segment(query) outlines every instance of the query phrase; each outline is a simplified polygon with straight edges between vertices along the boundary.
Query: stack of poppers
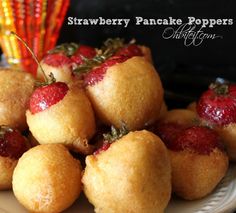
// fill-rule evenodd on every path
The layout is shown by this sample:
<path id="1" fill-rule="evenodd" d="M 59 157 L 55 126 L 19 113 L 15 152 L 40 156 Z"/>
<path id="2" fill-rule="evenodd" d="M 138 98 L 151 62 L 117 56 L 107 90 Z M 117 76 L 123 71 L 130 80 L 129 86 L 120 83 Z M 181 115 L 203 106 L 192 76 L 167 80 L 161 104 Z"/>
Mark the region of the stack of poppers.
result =
<path id="1" fill-rule="evenodd" d="M 236 93 L 235 86 L 225 85 L 217 83 L 211 86 L 207 92 L 203 94 L 198 103 L 186 109 L 177 109 L 168 111 L 163 98 L 163 88 L 158 74 L 153 65 L 149 48 L 138 45 L 133 42 L 127 43 L 120 39 L 108 39 L 101 48 L 97 49 L 89 46 L 72 43 L 59 45 L 48 53 L 39 64 L 38 71 L 38 79 L 34 79 L 31 75 L 20 71 L 3 69 L 0 73 L 0 126 L 0 189 L 8 189 L 13 188 L 13 192 L 20 203 L 31 212 L 60 212 L 67 208 L 78 198 L 82 189 L 88 199 L 94 206 L 95 212 L 116 213 L 131 212 L 140 213 L 163 212 L 168 204 L 172 192 L 185 199 L 192 200 L 201 198 L 212 192 L 228 170 L 228 155 L 233 161 L 236 157 L 235 152 L 236 134 L 234 128 L 236 120 Z M 77 156 L 85 155 L 85 167 L 81 167 L 81 162 Z M 112 126 L 110 133 L 106 131 Z"/>

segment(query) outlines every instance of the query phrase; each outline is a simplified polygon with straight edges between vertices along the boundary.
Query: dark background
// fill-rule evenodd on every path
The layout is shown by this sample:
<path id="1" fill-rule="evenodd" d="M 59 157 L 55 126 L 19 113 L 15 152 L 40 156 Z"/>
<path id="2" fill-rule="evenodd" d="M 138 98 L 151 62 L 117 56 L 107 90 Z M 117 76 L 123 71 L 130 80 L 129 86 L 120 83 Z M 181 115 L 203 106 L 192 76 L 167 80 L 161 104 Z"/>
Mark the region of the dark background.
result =
<path id="1" fill-rule="evenodd" d="M 236 81 L 236 24 L 235 11 L 236 5 L 234 0 L 223 0 L 219 1 L 213 0 L 195 1 L 173 0 L 147 0 L 143 1 L 131 0 L 121 0 L 117 1 L 111 0 L 79 0 L 71 0 L 71 4 L 67 16 L 71 16 L 79 18 L 97 18 L 101 16 L 105 18 L 130 18 L 135 20 L 135 16 L 141 16 L 148 18 L 167 18 L 170 16 L 187 20 L 187 16 L 193 16 L 197 18 L 233 18 L 235 23 L 233 25 L 219 26 L 212 28 L 206 28 L 204 32 L 211 33 L 215 33 L 223 36 L 223 39 L 208 40 L 204 40 L 200 46 L 185 47 L 182 40 L 171 39 L 167 40 L 162 38 L 162 34 L 166 26 L 135 26 L 135 21 L 126 28 L 122 26 L 74 26 L 68 25 L 66 20 L 62 29 L 59 43 L 64 42 L 73 41 L 96 46 L 100 46 L 103 41 L 110 37 L 123 37 L 128 41 L 132 38 L 136 38 L 137 43 L 144 44 L 150 47 L 152 51 L 155 66 L 160 74 L 166 91 L 166 98 L 169 105 L 174 105 L 174 107 L 182 107 L 198 97 L 216 77 L 222 77 L 232 81 Z"/>

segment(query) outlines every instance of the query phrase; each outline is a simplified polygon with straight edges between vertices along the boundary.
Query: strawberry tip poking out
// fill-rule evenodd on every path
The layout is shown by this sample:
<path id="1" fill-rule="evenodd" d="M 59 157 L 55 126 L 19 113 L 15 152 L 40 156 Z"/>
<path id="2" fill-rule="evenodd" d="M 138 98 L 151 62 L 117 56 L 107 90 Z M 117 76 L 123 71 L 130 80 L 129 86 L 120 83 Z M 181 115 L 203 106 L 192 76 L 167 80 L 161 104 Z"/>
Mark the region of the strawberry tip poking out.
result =
<path id="1" fill-rule="evenodd" d="M 129 59 L 129 57 L 122 55 L 118 55 L 120 56 L 114 56 L 109 59 L 99 66 L 100 67 L 95 68 L 89 72 L 85 75 L 84 82 L 85 86 L 92 86 L 94 85 L 103 79 L 108 68 L 114 66 L 116 64 L 122 63 Z"/>
<path id="2" fill-rule="evenodd" d="M 34 91 L 30 99 L 29 105 L 29 109 L 32 114 L 34 114 L 45 110 L 51 106 L 57 103 L 64 98 L 64 97 L 67 93 L 69 89 L 67 85 L 68 84 L 66 84 L 62 82 L 56 82 L 45 86 L 39 87 Z"/>
<path id="3" fill-rule="evenodd" d="M 27 152 L 27 147 L 25 139 L 18 130 L 13 129 L 3 126 L 1 126 L 0 129 L 0 156 L 5 157 L 9 157 L 15 159 L 19 159 L 26 150 Z"/>
<path id="4" fill-rule="evenodd" d="M 180 133 L 187 128 L 183 125 L 181 125 L 177 123 L 161 123 L 156 126 L 153 127 L 149 130 L 151 131 L 159 136 L 166 145 L 168 148 L 169 144 L 171 144 L 173 140 L 175 140 Z"/>
<path id="5" fill-rule="evenodd" d="M 177 136 L 175 140 L 168 144 L 168 148 L 174 151 L 180 151 L 187 150 L 191 152 L 196 153 L 203 155 L 207 155 L 211 153 L 215 148 L 217 148 L 223 151 L 224 147 L 221 141 L 221 139 L 216 132 L 206 127 L 205 127 L 193 126 L 195 127 L 191 127 L 184 130 Z"/>
<path id="6" fill-rule="evenodd" d="M 58 68 L 56 67 L 68 66 L 72 66 L 73 61 L 68 57 L 65 55 L 61 53 L 53 53 L 55 54 L 50 54 L 46 55 L 43 59 L 43 63 L 48 64 L 46 65 L 52 66 Z"/>
<path id="7" fill-rule="evenodd" d="M 197 104 L 197 112 L 200 118 L 204 119 L 206 121 L 211 124 L 221 126 L 227 125 L 231 123 L 236 123 L 236 85 L 219 85 L 221 86 L 213 87 L 211 86 L 208 90 L 203 93 L 199 100 Z"/>
<path id="8" fill-rule="evenodd" d="M 80 45 L 76 52 L 75 53 L 71 58 L 71 60 L 77 64 L 78 65 L 79 65 L 83 64 L 84 60 L 84 58 L 90 59 L 96 56 L 96 50 L 92 47 L 85 45 Z"/>

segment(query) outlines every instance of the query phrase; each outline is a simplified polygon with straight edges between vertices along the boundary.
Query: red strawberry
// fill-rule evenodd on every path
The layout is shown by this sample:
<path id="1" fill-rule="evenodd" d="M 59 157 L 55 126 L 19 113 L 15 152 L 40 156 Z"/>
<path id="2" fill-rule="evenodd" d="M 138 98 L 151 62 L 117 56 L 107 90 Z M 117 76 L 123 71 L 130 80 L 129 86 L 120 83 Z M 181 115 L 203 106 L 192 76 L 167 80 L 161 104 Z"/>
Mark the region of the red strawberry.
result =
<path id="1" fill-rule="evenodd" d="M 217 133 L 210 129 L 205 127 L 199 127 L 195 126 L 193 127 L 187 128 L 187 129 L 178 134 L 177 138 L 167 145 L 168 148 L 175 151 L 187 150 L 200 154 L 210 154 L 210 153 L 214 148 L 218 148 L 222 150 L 223 150 L 223 146 L 221 142 L 221 140 Z"/>
<path id="2" fill-rule="evenodd" d="M 100 148 L 94 152 L 94 155 L 100 154 L 101 152 L 105 151 L 110 147 L 111 143 L 105 142 L 104 142 L 101 148 Z"/>
<path id="3" fill-rule="evenodd" d="M 94 57 L 95 55 L 96 57 L 96 50 L 92 47 L 85 45 L 80 45 L 76 52 L 71 58 L 75 63 L 79 65 L 83 63 L 83 57 L 90 59 Z"/>
<path id="4" fill-rule="evenodd" d="M 116 64 L 121 63 L 129 59 L 129 57 L 120 55 L 121 56 L 114 56 L 109 59 L 102 64 L 98 67 L 92 70 L 88 73 L 85 76 L 84 83 L 86 86 L 91 85 L 89 86 L 94 85 L 98 82 L 102 80 L 108 68 Z"/>
<path id="5" fill-rule="evenodd" d="M 200 118 L 204 119 L 205 120 L 210 123 L 222 126 L 225 125 L 232 123 L 236 123 L 236 85 L 214 84 L 205 92 L 203 93 L 198 102 L 197 107 L 197 112 Z"/>
<path id="6" fill-rule="evenodd" d="M 69 89 L 67 85 L 68 84 L 66 84 L 62 82 L 56 82 L 51 84 L 37 88 L 33 93 L 30 99 L 29 105 L 29 109 L 32 114 L 42 111 L 57 103 L 64 98 L 64 97 Z"/>
<path id="7" fill-rule="evenodd" d="M 55 67 L 60 67 L 65 65 L 71 67 L 72 65 L 72 60 L 68 57 L 61 53 L 52 53 L 54 54 L 50 54 L 46 55 L 43 59 L 43 63 L 44 63 L 50 66 Z"/>
<path id="8" fill-rule="evenodd" d="M 8 157 L 16 159 L 20 158 L 21 156 L 27 149 L 26 141 L 19 131 L 15 130 L 5 127 L 1 127 L 0 132 L 0 156 L 4 157 Z"/>
<path id="9" fill-rule="evenodd" d="M 119 55 L 117 56 L 121 55 L 126 56 L 130 58 L 134 56 L 143 56 L 142 50 L 136 45 L 135 44 L 131 44 L 129 45 L 124 47 L 119 50 L 115 55 Z"/>
<path id="10" fill-rule="evenodd" d="M 176 138 L 186 127 L 182 125 L 175 123 L 162 123 L 160 124 L 159 124 L 150 128 L 150 132 L 151 130 L 153 133 L 158 135 L 166 145 L 168 147 Z"/>

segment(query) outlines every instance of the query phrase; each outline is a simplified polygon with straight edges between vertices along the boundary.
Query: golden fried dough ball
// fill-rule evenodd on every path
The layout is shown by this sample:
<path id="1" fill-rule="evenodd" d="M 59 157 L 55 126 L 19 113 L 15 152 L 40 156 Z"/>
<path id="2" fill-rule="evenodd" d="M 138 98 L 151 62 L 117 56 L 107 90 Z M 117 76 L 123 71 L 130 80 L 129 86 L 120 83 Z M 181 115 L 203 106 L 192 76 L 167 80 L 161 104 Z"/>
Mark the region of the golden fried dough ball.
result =
<path id="1" fill-rule="evenodd" d="M 13 192 L 20 203 L 31 212 L 52 213 L 60 212 L 69 207 L 79 196 L 81 189 L 81 166 L 79 161 L 73 158 L 67 149 L 62 144 L 45 144 L 34 147 L 22 155 L 13 173 Z"/>
<path id="2" fill-rule="evenodd" d="M 193 111 L 186 109 L 173 109 L 169 111 L 165 114 L 166 115 L 162 117 L 161 122 L 166 123 L 175 123 L 186 126 L 192 126 L 196 120 L 197 119 L 197 115 Z"/>
<path id="3" fill-rule="evenodd" d="M 222 127 L 216 127 L 214 128 L 218 133 L 221 137 L 226 148 L 227 153 L 229 157 L 230 161 L 236 161 L 236 123 L 231 123 Z"/>
<path id="4" fill-rule="evenodd" d="M 4 157 L 0 156 L 0 190 L 2 190 L 11 189 L 12 185 L 12 177 L 14 169 L 17 163 L 17 160 L 9 157 Z"/>
<path id="5" fill-rule="evenodd" d="M 186 150 L 179 152 L 169 150 L 170 155 L 171 159 L 172 171 L 172 187 L 174 192 L 181 197 L 188 200 L 193 200 L 201 198 L 212 192 L 221 179 L 225 176 L 228 166 L 228 158 L 226 154 L 217 148 L 208 155 L 201 155 L 193 153 L 188 153 L 190 151 Z"/>
<path id="6" fill-rule="evenodd" d="M 71 84 L 67 93 L 63 99 L 57 103 L 51 106 L 47 109 L 43 111 L 33 114 L 27 109 L 26 115 L 28 124 L 31 132 L 35 138 L 40 144 L 55 143 L 61 143 L 74 150 L 86 154 L 92 152 L 92 147 L 89 146 L 88 141 L 93 135 L 95 132 L 95 120 L 93 111 L 90 103 L 83 89 L 80 88 L 74 84 Z"/>
<path id="7" fill-rule="evenodd" d="M 166 144 L 169 150 L 171 160 L 172 172 L 172 190 L 179 196 L 185 199 L 190 200 L 199 199 L 205 196 L 213 191 L 213 190 L 225 175 L 227 171 L 228 167 L 228 157 L 224 149 L 221 139 L 217 133 L 211 129 L 206 127 L 196 126 L 188 128 L 179 133 L 177 137 Z"/>
<path id="8" fill-rule="evenodd" d="M 5 125 L 22 130 L 26 129 L 27 127 L 25 115 L 29 98 L 33 91 L 34 87 L 34 83 L 35 81 L 33 77 L 28 73 L 11 69 L 0 68 L 0 83 L 1 87 L 0 92 L 0 125 Z"/>
<path id="9" fill-rule="evenodd" d="M 163 99 L 163 88 L 158 74 L 152 65 L 143 58 L 137 56 L 129 59 L 122 63 L 116 64 L 108 68 L 102 80 L 93 85 L 87 86 L 87 93 L 91 101 L 98 118 L 106 124 L 121 127 L 121 121 L 125 122 L 129 130 L 134 130 L 143 128 L 145 125 L 153 123 L 157 120 Z"/>
<path id="10" fill-rule="evenodd" d="M 141 131 L 131 132 L 130 133 L 113 143 L 107 150 L 95 155 L 86 156 L 86 166 L 82 181 L 84 185 L 84 191 L 88 199 L 94 205 L 96 213 L 122 213 L 126 212 L 133 213 L 159 213 L 164 211 L 169 201 L 171 193 L 171 171 L 170 162 L 167 150 L 160 138 L 150 132 L 145 130 Z"/>

